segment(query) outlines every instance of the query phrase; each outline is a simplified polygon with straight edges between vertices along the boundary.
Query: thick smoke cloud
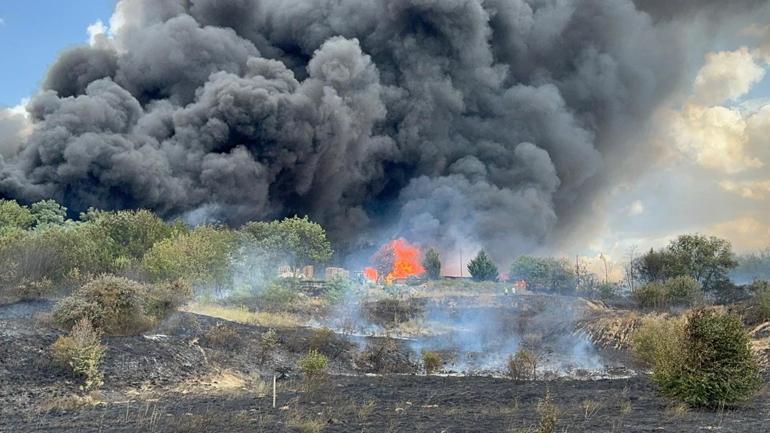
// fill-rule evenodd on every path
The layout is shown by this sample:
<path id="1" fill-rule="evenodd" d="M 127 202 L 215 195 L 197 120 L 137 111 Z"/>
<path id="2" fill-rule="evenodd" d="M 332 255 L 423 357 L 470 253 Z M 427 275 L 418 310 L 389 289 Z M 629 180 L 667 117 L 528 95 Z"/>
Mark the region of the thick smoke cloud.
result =
<path id="1" fill-rule="evenodd" d="M 328 227 L 333 237 L 348 249 L 397 234 L 450 249 L 458 241 L 485 247 L 500 260 L 549 240 L 549 234 L 581 212 L 614 161 L 634 153 L 629 136 L 645 125 L 653 111 L 685 78 L 683 43 L 671 26 L 659 26 L 630 0 L 334 0 L 120 0 L 111 24 L 114 37 L 96 47 L 79 47 L 62 54 L 50 70 L 42 92 L 28 105 L 35 127 L 17 157 L 5 161 L 0 172 L 0 193 L 26 201 L 53 197 L 77 212 L 92 206 L 111 208 L 148 207 L 172 217 L 203 209 L 232 225 L 255 219 L 306 213 Z"/>

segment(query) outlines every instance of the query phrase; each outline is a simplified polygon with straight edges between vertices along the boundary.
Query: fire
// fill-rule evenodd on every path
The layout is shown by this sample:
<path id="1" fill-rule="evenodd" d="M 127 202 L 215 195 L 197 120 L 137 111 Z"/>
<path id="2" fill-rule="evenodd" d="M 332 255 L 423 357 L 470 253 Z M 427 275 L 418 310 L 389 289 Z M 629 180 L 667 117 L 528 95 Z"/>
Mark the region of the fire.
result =
<path id="1" fill-rule="evenodd" d="M 368 280 L 373 282 L 377 282 L 379 277 L 379 273 L 376 269 L 371 267 L 368 267 L 364 269 L 364 277 Z"/>
<path id="2" fill-rule="evenodd" d="M 421 262 L 422 253 L 416 245 L 411 244 L 404 239 L 396 239 L 383 246 L 371 260 L 376 267 L 365 270 L 365 275 L 370 279 L 374 276 L 385 275 L 384 280 L 391 284 L 394 280 L 407 278 L 424 274 L 425 270 Z"/>

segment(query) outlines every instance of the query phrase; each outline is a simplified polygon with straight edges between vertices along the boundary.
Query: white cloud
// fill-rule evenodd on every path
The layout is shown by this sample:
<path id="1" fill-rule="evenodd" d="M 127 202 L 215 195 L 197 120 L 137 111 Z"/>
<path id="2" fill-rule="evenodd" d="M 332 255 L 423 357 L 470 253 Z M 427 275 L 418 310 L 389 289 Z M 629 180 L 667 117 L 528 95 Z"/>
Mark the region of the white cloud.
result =
<path id="1" fill-rule="evenodd" d="M 755 251 L 766 248 L 770 245 L 770 226 L 763 222 L 752 216 L 745 216 L 720 223 L 710 227 L 704 231 L 707 234 L 711 234 L 731 241 L 735 250 L 740 253 Z"/>
<path id="2" fill-rule="evenodd" d="M 0 26 L 4 26 L 6 23 L 4 18 L 0 17 Z"/>
<path id="3" fill-rule="evenodd" d="M 109 28 L 105 26 L 102 20 L 98 20 L 87 28 L 87 32 L 89 36 L 89 44 L 92 46 L 96 46 L 100 44 L 105 41 L 108 35 Z"/>
<path id="4" fill-rule="evenodd" d="M 720 186 L 723 190 L 740 195 L 743 198 L 755 200 L 761 200 L 770 195 L 770 180 L 759 180 L 739 181 L 725 180 L 720 182 Z"/>
<path id="5" fill-rule="evenodd" d="M 644 213 L 645 209 L 644 204 L 639 200 L 635 200 L 629 207 L 627 212 L 629 216 L 638 216 Z"/>
<path id="6" fill-rule="evenodd" d="M 671 113 L 670 123 L 670 138 L 681 152 L 703 167 L 716 169 L 726 173 L 736 173 L 749 169 L 759 168 L 764 165 L 762 161 L 749 153 L 750 142 L 747 132 L 748 125 L 745 116 L 737 109 L 719 106 L 707 107 L 692 104 L 688 104 L 679 112 Z"/>
<path id="7" fill-rule="evenodd" d="M 722 103 L 729 100 L 736 100 L 747 93 L 753 85 L 764 79 L 766 71 L 764 67 L 755 62 L 755 58 L 748 48 L 743 47 L 734 51 L 714 52 L 707 54 L 705 64 L 699 72 L 695 80 L 694 87 L 693 102 L 704 105 L 713 105 Z"/>

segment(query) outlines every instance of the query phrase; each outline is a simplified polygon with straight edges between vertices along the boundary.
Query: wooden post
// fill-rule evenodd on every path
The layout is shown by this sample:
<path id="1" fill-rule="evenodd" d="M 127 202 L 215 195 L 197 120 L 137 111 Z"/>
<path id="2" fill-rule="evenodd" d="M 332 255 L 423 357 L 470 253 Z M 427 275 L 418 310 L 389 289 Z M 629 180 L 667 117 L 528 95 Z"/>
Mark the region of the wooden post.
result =
<path id="1" fill-rule="evenodd" d="M 276 376 L 274 373 L 273 380 L 273 407 L 275 410 L 276 406 L 276 393 L 277 389 L 276 382 Z"/>

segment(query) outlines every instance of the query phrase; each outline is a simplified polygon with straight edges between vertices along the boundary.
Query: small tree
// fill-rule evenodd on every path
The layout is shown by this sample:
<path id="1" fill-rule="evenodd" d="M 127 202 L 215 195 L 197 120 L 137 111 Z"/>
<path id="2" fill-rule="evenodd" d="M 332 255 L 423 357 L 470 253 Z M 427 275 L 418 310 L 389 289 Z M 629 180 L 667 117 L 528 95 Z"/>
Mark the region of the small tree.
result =
<path id="1" fill-rule="evenodd" d="M 35 220 L 32 214 L 28 208 L 19 204 L 13 200 L 0 200 L 0 233 L 4 234 L 14 230 L 25 230 L 30 228 L 34 224 Z"/>
<path id="2" fill-rule="evenodd" d="M 478 254 L 468 265 L 467 268 L 474 281 L 496 281 L 499 275 L 497 267 L 492 261 L 482 249 Z"/>
<path id="3" fill-rule="evenodd" d="M 745 400 L 752 396 L 761 384 L 759 368 L 751 348 L 751 339 L 743 328 L 740 317 L 711 310 L 698 310 L 689 316 L 682 335 L 682 354 L 675 353 L 674 360 L 668 360 L 665 356 L 656 360 L 653 372 L 653 378 L 664 394 L 682 401 L 692 406 L 705 407 L 717 407 Z"/>
<path id="4" fill-rule="evenodd" d="M 426 269 L 427 275 L 431 280 L 436 280 L 440 278 L 441 268 L 441 263 L 439 253 L 434 249 L 432 248 L 427 251 L 423 260 L 423 267 Z"/>
<path id="5" fill-rule="evenodd" d="M 269 257 L 269 261 L 276 265 L 283 261 L 291 266 L 293 270 L 299 269 L 303 266 L 316 263 L 325 263 L 332 257 L 333 251 L 330 243 L 322 226 L 312 221 L 306 216 L 302 218 L 296 216 L 279 221 L 267 222 L 252 222 L 245 225 L 242 230 L 251 236 L 257 248 Z"/>

